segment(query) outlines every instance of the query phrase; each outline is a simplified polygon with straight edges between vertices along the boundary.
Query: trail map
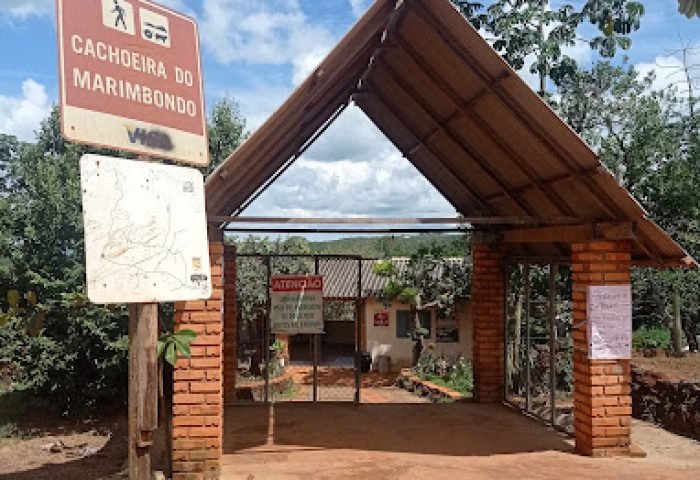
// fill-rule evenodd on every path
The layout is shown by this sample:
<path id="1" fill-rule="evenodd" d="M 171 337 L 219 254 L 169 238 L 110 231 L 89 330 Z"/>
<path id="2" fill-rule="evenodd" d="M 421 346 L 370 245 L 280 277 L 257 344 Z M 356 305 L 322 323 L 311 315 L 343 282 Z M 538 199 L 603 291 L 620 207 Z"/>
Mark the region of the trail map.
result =
<path id="1" fill-rule="evenodd" d="M 139 303 L 176 301 L 208 298 L 211 293 L 211 284 L 204 199 L 203 178 L 199 171 L 189 168 L 86 154 L 81 160 L 81 182 L 82 186 L 88 297 L 94 303 Z"/>

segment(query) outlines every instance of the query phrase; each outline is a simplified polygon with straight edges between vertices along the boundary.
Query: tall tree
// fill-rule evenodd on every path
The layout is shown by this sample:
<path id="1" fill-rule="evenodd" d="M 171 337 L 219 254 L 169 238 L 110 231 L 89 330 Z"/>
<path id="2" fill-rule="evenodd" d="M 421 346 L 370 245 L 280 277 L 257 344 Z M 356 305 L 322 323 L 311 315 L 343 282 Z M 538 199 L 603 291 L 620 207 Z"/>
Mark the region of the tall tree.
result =
<path id="1" fill-rule="evenodd" d="M 598 34 L 586 40 L 592 50 L 604 57 L 613 57 L 619 48 L 628 49 L 631 45 L 629 34 L 639 28 L 644 9 L 640 2 L 629 0 L 588 0 L 582 4 L 564 3 L 554 10 L 549 0 L 492 0 L 485 13 L 481 13 L 481 3 L 451 0 L 477 28 L 481 28 L 493 38 L 493 46 L 514 69 L 519 70 L 529 65 L 530 72 L 539 76 L 539 95 L 544 96 L 547 92 L 548 78 L 557 84 L 576 66 L 575 61 L 564 53 L 564 48 L 573 46 L 583 38 L 583 26 L 592 25 Z"/>
<path id="2" fill-rule="evenodd" d="M 700 181 L 700 148 L 697 141 L 697 114 L 690 107 L 693 97 L 673 88 L 659 92 L 652 89 L 654 74 L 643 77 L 630 65 L 614 66 L 607 62 L 601 62 L 587 70 L 578 68 L 561 83 L 558 97 L 554 105 L 562 117 L 598 151 L 603 162 L 617 174 L 618 178 L 648 210 L 652 218 L 697 258 L 700 253 L 700 191 L 696 188 Z M 679 291 L 682 299 L 682 321 L 688 342 L 692 349 L 698 349 L 696 337 L 700 330 L 700 276 L 697 272 L 675 271 L 636 270 L 633 282 L 636 326 L 666 324 L 672 323 L 672 298 L 674 291 Z"/>
<path id="3" fill-rule="evenodd" d="M 208 120 L 209 151 L 210 155 L 210 164 L 205 170 L 205 174 L 209 174 L 225 160 L 245 139 L 247 135 L 245 118 L 241 115 L 238 103 L 232 97 L 226 97 L 214 105 Z"/>

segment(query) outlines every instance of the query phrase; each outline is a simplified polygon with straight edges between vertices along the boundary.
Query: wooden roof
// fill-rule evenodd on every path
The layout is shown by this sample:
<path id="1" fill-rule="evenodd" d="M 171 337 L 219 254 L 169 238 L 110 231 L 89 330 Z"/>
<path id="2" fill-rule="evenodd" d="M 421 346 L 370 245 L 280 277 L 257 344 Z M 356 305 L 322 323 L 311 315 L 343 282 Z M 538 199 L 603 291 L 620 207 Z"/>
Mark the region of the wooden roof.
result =
<path id="1" fill-rule="evenodd" d="M 665 266 L 696 266 L 695 262 L 674 240 L 647 217 L 647 213 L 615 179 L 591 149 L 527 85 L 452 6 L 448 0 L 377 0 L 314 72 L 269 119 L 208 178 L 206 184 L 207 209 L 210 216 L 238 215 L 240 207 L 292 160 L 335 113 L 352 100 L 460 213 L 469 217 L 524 217 L 538 219 L 538 228 L 513 225 L 498 233 L 514 257 L 567 258 L 570 242 L 592 238 L 633 239 L 635 263 Z"/>

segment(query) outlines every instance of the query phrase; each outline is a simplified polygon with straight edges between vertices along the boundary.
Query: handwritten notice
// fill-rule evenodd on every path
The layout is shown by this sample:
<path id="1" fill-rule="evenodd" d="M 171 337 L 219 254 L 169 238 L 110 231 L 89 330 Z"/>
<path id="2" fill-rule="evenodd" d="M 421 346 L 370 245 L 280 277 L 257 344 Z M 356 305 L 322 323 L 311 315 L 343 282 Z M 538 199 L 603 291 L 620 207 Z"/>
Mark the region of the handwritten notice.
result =
<path id="1" fill-rule="evenodd" d="M 632 298 L 630 284 L 620 286 L 589 286 L 588 293 L 587 315 L 588 322 L 589 358 L 597 360 L 631 359 L 632 331 Z"/>

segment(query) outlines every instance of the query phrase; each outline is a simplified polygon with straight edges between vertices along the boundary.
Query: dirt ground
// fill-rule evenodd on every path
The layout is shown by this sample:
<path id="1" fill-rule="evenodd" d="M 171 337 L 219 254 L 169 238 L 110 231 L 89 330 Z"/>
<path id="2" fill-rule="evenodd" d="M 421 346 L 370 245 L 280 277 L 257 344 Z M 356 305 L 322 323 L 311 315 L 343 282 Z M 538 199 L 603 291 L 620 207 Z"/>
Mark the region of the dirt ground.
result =
<path id="1" fill-rule="evenodd" d="M 644 422 L 634 421 L 633 440 L 649 454 L 647 459 L 591 459 L 573 455 L 571 438 L 556 433 L 506 407 L 471 404 L 355 405 L 333 404 L 278 404 L 273 407 L 259 406 L 229 407 L 226 412 L 222 480 L 307 480 L 422 479 L 547 479 L 560 477 L 563 471 L 580 479 L 697 479 L 700 468 L 700 443 L 667 432 Z M 122 480 L 126 457 L 125 422 L 120 418 L 97 422 L 74 423 L 37 416 L 36 420 L 43 430 L 33 430 L 34 438 L 6 440 L 0 447 L 0 479 L 25 480 L 55 479 L 68 480 Z"/>
<path id="2" fill-rule="evenodd" d="M 226 416 L 225 453 L 222 480 L 297 480 L 426 479 L 548 479 L 561 477 L 563 473 L 578 479 L 632 479 L 636 480 L 697 479 L 700 466 L 700 444 L 639 422 L 634 425 L 634 441 L 650 455 L 645 459 L 590 459 L 573 454 L 571 440 L 503 406 L 486 406 L 473 404 L 389 405 L 306 405 L 295 404 L 270 407 L 230 407 Z"/>
<path id="3" fill-rule="evenodd" d="M 114 478 L 123 478 L 118 474 L 124 470 L 127 451 L 125 418 L 116 418 L 95 422 L 75 422 L 38 415 L 34 427 L 29 427 L 24 421 L 18 427 L 18 436 L 4 439 L 0 444 L 0 479 L 17 480 L 63 479 L 68 480 L 97 479 L 110 480 Z"/>
<path id="4" fill-rule="evenodd" d="M 638 356 L 634 357 L 632 363 L 637 368 L 658 374 L 660 378 L 670 381 L 700 382 L 700 353 L 692 353 L 679 358 L 662 356 L 649 358 Z"/>

